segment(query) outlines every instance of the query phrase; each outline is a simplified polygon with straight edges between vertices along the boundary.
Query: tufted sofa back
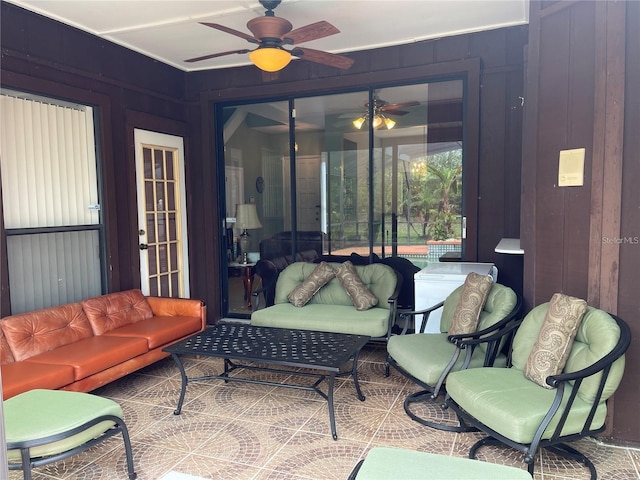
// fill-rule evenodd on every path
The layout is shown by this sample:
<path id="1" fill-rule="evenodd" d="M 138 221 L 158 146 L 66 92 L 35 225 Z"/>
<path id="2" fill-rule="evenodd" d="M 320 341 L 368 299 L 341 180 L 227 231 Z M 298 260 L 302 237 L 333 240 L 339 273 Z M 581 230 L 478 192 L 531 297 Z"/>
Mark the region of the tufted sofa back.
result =
<path id="1" fill-rule="evenodd" d="M 25 359 L 92 336 L 93 331 L 80 303 L 73 303 L 6 317 L 0 321 L 0 326 L 15 361 L 20 361 Z"/>

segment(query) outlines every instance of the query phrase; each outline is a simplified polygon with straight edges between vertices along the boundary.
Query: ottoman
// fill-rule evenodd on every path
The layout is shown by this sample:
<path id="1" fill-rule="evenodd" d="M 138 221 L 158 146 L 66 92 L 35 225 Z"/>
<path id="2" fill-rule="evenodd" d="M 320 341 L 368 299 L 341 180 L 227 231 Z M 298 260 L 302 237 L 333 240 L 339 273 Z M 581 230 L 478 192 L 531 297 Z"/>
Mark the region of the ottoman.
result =
<path id="1" fill-rule="evenodd" d="M 56 390 L 35 389 L 22 393 L 3 402 L 8 461 L 10 470 L 23 470 L 24 480 L 30 480 L 32 468 L 55 462 L 81 452 L 114 435 L 122 434 L 124 441 L 129 479 L 134 480 L 136 476 L 133 465 L 131 446 L 121 407 L 114 401 L 91 394 Z"/>

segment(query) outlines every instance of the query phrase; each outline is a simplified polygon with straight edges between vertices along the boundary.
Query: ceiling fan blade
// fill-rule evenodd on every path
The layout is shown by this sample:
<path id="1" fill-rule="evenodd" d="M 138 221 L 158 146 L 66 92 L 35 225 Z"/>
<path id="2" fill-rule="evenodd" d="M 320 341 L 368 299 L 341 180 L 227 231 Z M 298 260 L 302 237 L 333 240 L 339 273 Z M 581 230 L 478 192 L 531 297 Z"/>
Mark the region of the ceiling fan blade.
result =
<path id="1" fill-rule="evenodd" d="M 419 102 L 415 101 L 410 101 L 408 102 L 397 103 L 391 104 L 385 104 L 380 107 L 380 111 L 381 110 L 385 112 L 389 112 L 392 110 L 396 110 L 400 109 L 419 105 Z M 409 112 L 405 112 L 403 113 L 407 113 Z"/>
<path id="2" fill-rule="evenodd" d="M 257 44 L 261 42 L 256 38 L 250 35 L 245 33 L 220 24 L 204 22 L 199 22 L 203 25 L 234 35 L 247 40 L 252 43 L 256 43 Z"/>
<path id="3" fill-rule="evenodd" d="M 191 63 L 200 61 L 213 58 L 234 54 L 244 54 L 249 53 L 250 50 L 246 49 L 240 49 L 242 50 L 227 51 L 193 58 L 185 60 L 183 61 L 186 62 Z"/>
<path id="4" fill-rule="evenodd" d="M 304 60 L 322 64 L 338 68 L 345 70 L 351 67 L 354 62 L 354 60 L 348 57 L 323 51 L 306 48 L 298 47 L 291 51 L 292 54 Z"/>
<path id="5" fill-rule="evenodd" d="M 381 108 L 380 111 L 385 114 L 396 115 L 405 115 L 410 112 L 406 111 L 393 109 L 384 108 Z"/>
<path id="6" fill-rule="evenodd" d="M 320 21 L 291 31 L 283 36 L 283 40 L 285 44 L 296 44 L 318 39 L 340 33 L 340 32 L 336 27 L 325 21 Z"/>

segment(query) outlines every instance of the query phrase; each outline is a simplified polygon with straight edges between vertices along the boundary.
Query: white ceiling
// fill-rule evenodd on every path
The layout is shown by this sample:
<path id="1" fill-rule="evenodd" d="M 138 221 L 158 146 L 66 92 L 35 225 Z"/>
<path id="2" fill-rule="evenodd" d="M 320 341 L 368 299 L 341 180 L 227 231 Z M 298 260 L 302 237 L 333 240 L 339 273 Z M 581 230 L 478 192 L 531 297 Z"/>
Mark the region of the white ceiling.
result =
<path id="1" fill-rule="evenodd" d="M 264 14 L 265 10 L 257 0 L 6 0 L 11 3 L 81 29 L 185 71 L 190 71 L 246 65 L 250 63 L 246 54 L 235 54 L 195 63 L 185 63 L 184 59 L 220 52 L 254 47 L 243 39 L 199 24 L 198 22 L 218 23 L 249 34 L 245 24 L 251 19 Z M 447 36 L 528 23 L 529 0 L 284 0 L 275 10 L 276 15 L 290 21 L 295 29 L 324 19 L 337 27 L 342 33 L 299 45 L 305 47 L 339 53 L 410 43 Z"/>

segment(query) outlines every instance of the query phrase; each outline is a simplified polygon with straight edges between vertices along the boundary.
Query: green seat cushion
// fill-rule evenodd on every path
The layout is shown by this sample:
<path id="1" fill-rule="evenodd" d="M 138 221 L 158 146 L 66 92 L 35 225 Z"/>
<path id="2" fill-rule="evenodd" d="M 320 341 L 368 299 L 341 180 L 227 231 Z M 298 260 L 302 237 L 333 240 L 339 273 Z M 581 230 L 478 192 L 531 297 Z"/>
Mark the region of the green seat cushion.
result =
<path id="1" fill-rule="evenodd" d="M 420 334 L 398 335 L 390 338 L 387 345 L 387 352 L 400 367 L 421 381 L 431 386 L 435 386 L 445 368 L 455 353 L 456 347 L 448 341 L 446 332 L 439 334 Z M 469 368 L 483 367 L 485 353 L 480 349 L 476 349 L 473 353 Z M 501 367 L 506 366 L 506 355 L 499 354 L 494 365 Z M 459 370 L 462 365 L 466 353 L 462 351 L 452 371 Z"/>
<path id="2" fill-rule="evenodd" d="M 521 370 L 514 368 L 494 368 L 486 367 L 449 373 L 447 380 L 447 393 L 460 407 L 482 423 L 499 433 L 519 443 L 528 444 L 532 442 L 535 433 L 554 400 L 556 390 L 549 390 L 525 378 Z M 589 413 L 590 405 L 578 396 L 575 400 L 562 431 L 562 435 L 580 432 Z M 557 425 L 563 407 L 569 395 L 570 389 L 566 389 L 562 405 L 543 434 L 543 439 L 550 438 Z M 596 429 L 604 424 L 606 413 L 606 406 L 603 401 L 598 407 L 592 425 Z"/>
<path id="3" fill-rule="evenodd" d="M 36 389 L 23 393 L 4 401 L 4 408 L 6 441 L 14 447 L 19 447 L 21 443 L 32 441 L 67 432 L 103 415 L 112 415 L 122 419 L 123 413 L 121 407 L 114 401 L 91 394 L 65 391 Z M 35 446 L 30 449 L 31 458 L 38 458 L 65 452 L 97 437 L 115 425 L 113 421 L 104 421 L 68 438 L 39 446 Z M 19 449 L 8 450 L 9 460 L 19 462 L 21 458 Z"/>
<path id="4" fill-rule="evenodd" d="M 387 334 L 389 318 L 389 309 L 376 307 L 364 311 L 357 311 L 353 305 L 333 305 L 310 303 L 301 308 L 289 303 L 281 303 L 264 309 L 253 311 L 251 318 L 251 324 L 257 326 L 263 326 L 283 328 L 322 331 L 351 334 L 365 335 L 375 337 L 381 337 Z"/>
<path id="5" fill-rule="evenodd" d="M 357 480 L 386 480 L 390 479 L 399 480 L 426 480 L 430 479 L 439 480 L 463 480 L 467 479 L 482 480 L 531 480 L 531 475 L 523 469 L 463 458 L 452 457 L 410 450 L 377 447 L 370 450 L 356 477 Z"/>

